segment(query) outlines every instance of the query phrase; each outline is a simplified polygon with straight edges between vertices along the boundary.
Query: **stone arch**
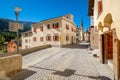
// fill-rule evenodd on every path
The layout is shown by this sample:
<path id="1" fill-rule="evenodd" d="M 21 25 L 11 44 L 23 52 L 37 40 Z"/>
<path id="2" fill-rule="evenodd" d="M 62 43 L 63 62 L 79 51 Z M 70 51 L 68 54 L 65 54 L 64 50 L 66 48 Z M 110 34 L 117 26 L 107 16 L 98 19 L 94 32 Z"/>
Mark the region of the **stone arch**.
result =
<path id="1" fill-rule="evenodd" d="M 113 23 L 112 16 L 109 12 L 105 17 L 104 20 L 104 27 L 106 27 L 110 28 L 112 23 Z"/>
<path id="2" fill-rule="evenodd" d="M 99 22 L 98 25 L 98 30 L 103 30 L 102 22 Z"/>

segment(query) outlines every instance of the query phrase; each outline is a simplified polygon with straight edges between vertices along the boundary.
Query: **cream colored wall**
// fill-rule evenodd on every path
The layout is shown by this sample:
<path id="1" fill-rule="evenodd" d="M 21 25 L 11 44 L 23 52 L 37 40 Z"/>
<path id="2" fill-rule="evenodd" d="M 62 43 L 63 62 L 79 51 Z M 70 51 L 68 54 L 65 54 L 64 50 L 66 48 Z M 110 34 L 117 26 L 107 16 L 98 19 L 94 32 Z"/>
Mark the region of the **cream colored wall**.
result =
<path id="1" fill-rule="evenodd" d="M 23 37 L 23 34 L 22 36 L 22 49 L 26 49 L 26 47 L 27 45 L 29 49 L 30 48 L 32 47 L 32 43 L 33 39 L 32 36 L 27 37 Z M 28 41 L 26 44 L 25 40 L 29 40 Z"/>
<path id="2" fill-rule="evenodd" d="M 94 25 L 97 26 L 99 22 L 102 22 L 103 26 L 105 24 L 103 22 L 105 17 L 109 12 L 112 16 L 113 22 L 111 26 L 112 30 L 114 28 L 116 28 L 117 36 L 120 40 L 120 15 L 119 17 L 120 13 L 120 0 L 102 0 L 103 7 L 103 11 L 102 12 L 99 16 L 99 18 L 97 14 L 97 9 L 98 5 L 97 4 L 97 0 L 95 1 L 94 12 L 94 23 L 95 21 Z M 103 31 L 103 32 L 107 30 L 108 30 L 108 28 L 104 28 Z"/>
<path id="3" fill-rule="evenodd" d="M 58 34 L 60 37 L 60 31 L 61 33 L 60 28 L 61 30 L 61 24 L 60 19 L 56 19 L 54 20 L 50 20 L 42 23 L 38 23 L 38 25 L 34 27 L 35 29 L 36 27 L 36 32 L 33 32 L 33 37 L 36 37 L 37 39 L 37 41 L 35 42 L 33 41 L 32 45 L 33 43 L 33 47 L 42 45 L 49 44 L 54 46 L 55 45 L 60 45 L 60 42 L 58 41 L 53 41 L 53 38 L 54 34 Z M 59 23 L 59 28 L 55 29 L 53 27 L 53 23 Z M 52 35 L 51 41 L 46 41 L 46 37 L 49 33 L 51 37 Z M 50 24 L 50 29 L 47 29 L 47 24 Z M 40 31 L 40 26 L 43 26 L 43 31 Z M 40 41 L 40 37 L 43 37 L 45 39 L 42 41 Z M 32 28 L 33 29 L 33 26 Z M 33 30 L 32 30 L 32 31 L 33 31 Z"/>
<path id="4" fill-rule="evenodd" d="M 119 17 L 120 13 L 120 0 L 102 0 L 103 9 L 100 15 L 98 17 L 98 8 L 97 10 L 98 6 L 97 1 L 99 0 L 95 0 L 94 9 L 94 26 L 97 27 L 99 22 L 102 22 L 103 28 L 104 26 L 103 32 L 99 30 L 99 34 L 104 34 L 102 33 L 108 30 L 108 28 L 105 28 L 104 25 L 104 19 L 107 14 L 110 13 L 112 16 L 113 23 L 111 25 L 111 29 L 115 28 L 116 30 L 117 36 L 119 39 L 120 41 L 120 15 Z M 99 48 L 101 51 L 100 47 L 101 49 L 100 42 L 100 36 L 98 40 L 99 40 Z"/>
<path id="5" fill-rule="evenodd" d="M 76 32 L 74 32 L 71 30 L 73 26 L 73 29 L 77 30 L 75 29 L 77 29 L 76 25 L 75 25 L 70 21 L 66 20 L 68 19 L 62 18 L 62 39 L 61 44 L 64 45 L 72 44 L 72 35 L 73 37 L 73 43 L 76 43 Z M 66 29 L 66 24 L 69 25 L 69 30 Z M 69 40 L 67 42 L 66 40 L 66 36 L 69 36 Z"/>
<path id="6" fill-rule="evenodd" d="M 32 39 L 32 47 L 41 46 L 39 45 L 44 45 L 45 42 L 46 44 L 46 39 L 44 38 L 44 41 L 40 41 L 40 37 L 44 37 L 45 34 L 44 33 L 44 29 L 43 27 L 43 32 L 41 31 L 40 30 L 40 26 L 41 26 L 43 25 L 39 25 L 36 27 L 36 31 L 35 33 L 33 29 L 34 29 L 32 26 L 32 34 L 33 32 L 32 38 L 37 37 L 36 38 L 36 41 L 35 41 Z"/>
<path id="7" fill-rule="evenodd" d="M 82 41 L 83 39 L 83 28 L 80 28 L 79 33 L 79 40 Z"/>
<path id="8" fill-rule="evenodd" d="M 104 26 L 103 32 L 107 31 L 108 29 L 109 28 L 105 28 L 104 23 L 104 19 L 107 14 L 110 13 L 112 17 L 113 23 L 111 25 L 111 29 L 115 28 L 117 37 L 120 41 L 120 0 L 102 0 L 103 6 L 103 10 L 99 17 L 96 16 L 98 16 L 97 13 L 97 0 L 95 2 L 94 13 L 95 17 L 94 15 L 95 21 L 94 19 L 95 23 L 95 26 L 97 26 L 99 22 L 102 22 L 103 28 Z M 115 69 L 114 68 L 115 75 L 114 75 L 116 79 L 117 80 L 119 79 L 117 78 L 119 74 L 120 73 L 116 74 L 116 72 L 120 72 L 116 70 L 117 66 L 116 64 L 115 66 L 115 62 L 120 62 L 118 61 L 117 61 L 116 56 L 113 55 L 113 62 L 114 64 L 113 65 Z M 103 34 L 100 30 L 99 33 L 99 34 Z M 101 50 L 100 44 L 100 40 L 99 43 L 99 47 Z M 117 54 L 119 53 L 115 52 L 116 55 L 119 55 Z M 115 41 L 114 44 L 112 45 L 115 45 Z M 113 39 L 115 37 L 114 35 Z"/>
<path id="9" fill-rule="evenodd" d="M 119 17 L 120 13 L 120 3 L 119 5 L 120 1 L 120 0 L 102 0 L 103 9 L 100 15 L 98 17 L 98 8 L 97 10 L 98 6 L 97 1 L 99 0 L 95 0 L 94 9 L 94 26 L 97 27 L 99 22 L 102 22 L 102 24 L 104 28 L 102 33 L 101 31 L 99 31 L 99 34 L 103 34 L 103 32 L 104 32 L 108 30 L 108 28 L 104 27 L 104 23 L 104 19 L 107 14 L 110 13 L 112 15 L 113 23 L 111 25 L 111 29 L 116 28 L 117 37 L 118 37 L 120 41 L 120 15 Z M 99 44 L 100 45 L 100 41 Z M 98 47 L 100 48 L 100 46 Z"/>

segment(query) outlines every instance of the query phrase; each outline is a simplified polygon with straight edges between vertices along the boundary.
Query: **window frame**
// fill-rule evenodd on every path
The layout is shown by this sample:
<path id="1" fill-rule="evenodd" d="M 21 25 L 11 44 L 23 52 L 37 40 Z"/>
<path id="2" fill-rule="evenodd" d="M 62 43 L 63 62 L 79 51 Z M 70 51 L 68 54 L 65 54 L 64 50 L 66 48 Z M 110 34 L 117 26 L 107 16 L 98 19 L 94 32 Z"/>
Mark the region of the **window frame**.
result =
<path id="1" fill-rule="evenodd" d="M 40 41 L 44 41 L 44 37 L 40 37 Z"/>
<path id="2" fill-rule="evenodd" d="M 50 24 L 47 24 L 47 29 L 50 29 Z"/>
<path id="3" fill-rule="evenodd" d="M 99 5 L 97 5 L 98 11 L 97 9 L 98 14 L 98 18 L 100 16 L 103 10 L 103 4 L 102 0 L 98 0 L 97 4 Z"/>
<path id="4" fill-rule="evenodd" d="M 37 38 L 35 37 L 33 37 L 33 41 L 36 42 L 37 40 Z"/>

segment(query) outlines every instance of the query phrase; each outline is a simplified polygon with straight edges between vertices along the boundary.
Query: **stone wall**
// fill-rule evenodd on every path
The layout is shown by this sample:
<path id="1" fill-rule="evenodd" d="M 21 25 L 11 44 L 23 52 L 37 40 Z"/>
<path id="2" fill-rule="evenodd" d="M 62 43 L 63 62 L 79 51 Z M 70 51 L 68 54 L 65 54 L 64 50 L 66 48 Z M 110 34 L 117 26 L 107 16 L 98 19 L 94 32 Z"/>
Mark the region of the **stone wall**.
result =
<path id="1" fill-rule="evenodd" d="M 9 75 L 11 73 L 19 71 L 22 69 L 22 56 L 19 54 L 15 54 L 17 55 L 14 55 L 3 57 L 0 58 L 0 73 L 5 72 L 5 75 Z"/>
<path id="2" fill-rule="evenodd" d="M 95 30 L 94 27 L 91 27 L 90 30 L 90 45 L 92 49 L 98 49 L 98 31 Z"/>
<path id="3" fill-rule="evenodd" d="M 114 31 L 113 38 L 113 64 L 115 76 L 115 80 L 119 80 L 120 76 L 119 77 L 120 73 L 120 67 L 119 69 L 120 63 L 119 58 L 120 54 L 120 50 L 119 52 L 120 48 L 119 50 L 120 46 L 120 42 L 115 33 Z"/>

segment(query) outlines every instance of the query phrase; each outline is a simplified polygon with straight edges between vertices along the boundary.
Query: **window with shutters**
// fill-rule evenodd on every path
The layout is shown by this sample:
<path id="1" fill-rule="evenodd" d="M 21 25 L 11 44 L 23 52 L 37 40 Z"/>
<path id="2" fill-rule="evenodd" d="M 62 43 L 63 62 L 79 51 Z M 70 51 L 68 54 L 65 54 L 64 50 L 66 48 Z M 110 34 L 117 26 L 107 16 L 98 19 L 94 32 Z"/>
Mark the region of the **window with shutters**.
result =
<path id="1" fill-rule="evenodd" d="M 40 27 L 40 31 L 43 31 L 43 27 L 44 26 Z"/>
<path id="2" fill-rule="evenodd" d="M 57 29 L 59 27 L 59 23 L 54 23 L 53 26 L 54 29 Z"/>
<path id="3" fill-rule="evenodd" d="M 50 24 L 47 24 L 47 29 L 50 29 Z"/>
<path id="4" fill-rule="evenodd" d="M 69 36 L 66 36 L 66 41 L 69 41 Z"/>
<path id="5" fill-rule="evenodd" d="M 51 41 L 51 36 L 49 35 L 46 36 L 46 41 Z"/>
<path id="6" fill-rule="evenodd" d="M 53 36 L 53 41 L 59 41 L 59 37 L 60 36 L 57 35 Z"/>
<path id="7" fill-rule="evenodd" d="M 25 43 L 28 43 L 28 40 L 26 38 Z"/>
<path id="8" fill-rule="evenodd" d="M 33 41 L 36 42 L 36 37 L 33 37 Z"/>
<path id="9" fill-rule="evenodd" d="M 69 25 L 66 24 L 66 29 L 69 30 Z"/>
<path id="10" fill-rule="evenodd" d="M 40 37 L 40 41 L 43 41 L 43 37 Z"/>
<path id="11" fill-rule="evenodd" d="M 33 32 L 36 32 L 36 28 L 35 29 L 34 27 Z"/>
<path id="12" fill-rule="evenodd" d="M 99 0 L 98 3 L 98 16 L 101 14 L 102 10 L 102 0 Z"/>

